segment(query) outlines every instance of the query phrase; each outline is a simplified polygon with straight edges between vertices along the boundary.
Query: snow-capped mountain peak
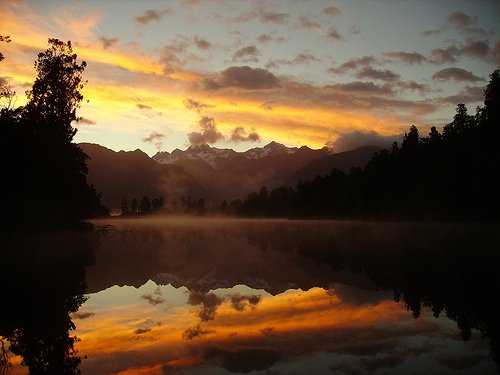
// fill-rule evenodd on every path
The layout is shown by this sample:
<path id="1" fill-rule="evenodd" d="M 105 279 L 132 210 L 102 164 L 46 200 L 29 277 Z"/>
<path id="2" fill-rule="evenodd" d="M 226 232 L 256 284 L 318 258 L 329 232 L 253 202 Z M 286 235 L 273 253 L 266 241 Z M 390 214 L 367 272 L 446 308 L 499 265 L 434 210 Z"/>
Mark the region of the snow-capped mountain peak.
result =
<path id="1" fill-rule="evenodd" d="M 298 147 L 293 147 L 291 148 L 279 143 L 273 141 L 263 147 L 256 147 L 244 152 L 237 152 L 231 149 L 221 149 L 204 144 L 189 147 L 183 151 L 176 149 L 171 153 L 167 152 L 159 152 L 152 157 L 156 162 L 163 164 L 170 164 L 182 159 L 189 159 L 194 160 L 198 159 L 205 162 L 213 168 L 217 169 L 220 162 L 224 160 L 231 160 L 239 156 L 241 156 L 247 159 L 261 159 L 266 157 L 284 154 L 292 154 L 298 151 Z"/>

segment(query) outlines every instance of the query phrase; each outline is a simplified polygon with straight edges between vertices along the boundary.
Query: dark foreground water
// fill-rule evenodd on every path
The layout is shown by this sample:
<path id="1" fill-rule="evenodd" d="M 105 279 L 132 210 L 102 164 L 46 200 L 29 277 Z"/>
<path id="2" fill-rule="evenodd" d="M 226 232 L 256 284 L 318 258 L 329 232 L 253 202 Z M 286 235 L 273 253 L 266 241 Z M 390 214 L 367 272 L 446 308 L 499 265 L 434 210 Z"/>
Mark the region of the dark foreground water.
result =
<path id="1" fill-rule="evenodd" d="M 98 230 L 85 234 L 65 233 L 33 237 L 21 236 L 2 240 L 0 328 L 3 350 L 0 345 L 0 373 L 24 374 L 29 373 L 70 374 L 80 371 L 84 374 L 224 374 L 232 373 L 293 374 L 494 374 L 498 367 L 498 314 L 493 305 L 498 296 L 500 226 L 485 224 L 404 224 L 353 222 L 255 220 L 127 219 L 94 222 Z"/>

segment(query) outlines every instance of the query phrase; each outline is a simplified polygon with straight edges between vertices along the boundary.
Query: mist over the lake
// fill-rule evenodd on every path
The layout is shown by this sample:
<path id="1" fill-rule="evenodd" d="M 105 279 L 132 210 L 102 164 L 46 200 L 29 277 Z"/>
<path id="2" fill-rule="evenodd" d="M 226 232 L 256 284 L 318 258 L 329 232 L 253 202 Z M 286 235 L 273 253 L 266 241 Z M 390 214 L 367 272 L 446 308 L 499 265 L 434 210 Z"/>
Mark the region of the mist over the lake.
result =
<path id="1" fill-rule="evenodd" d="M 500 146 L 500 3 L 496 0 L 466 1 L 371 1 L 321 0 L 283 1 L 174 0 L 110 1 L 2 0 L 0 8 L 0 260 L 0 375 L 70 375 L 259 374 L 492 374 L 500 372 L 498 312 L 495 299 L 500 283 Z"/>

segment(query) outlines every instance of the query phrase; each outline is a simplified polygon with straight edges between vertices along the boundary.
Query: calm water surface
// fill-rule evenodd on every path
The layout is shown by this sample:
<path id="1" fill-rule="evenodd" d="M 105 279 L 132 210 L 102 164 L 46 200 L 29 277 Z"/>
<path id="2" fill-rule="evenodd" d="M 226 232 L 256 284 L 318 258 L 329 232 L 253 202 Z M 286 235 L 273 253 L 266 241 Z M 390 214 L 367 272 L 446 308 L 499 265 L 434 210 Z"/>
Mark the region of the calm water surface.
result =
<path id="1" fill-rule="evenodd" d="M 0 368 L 9 374 L 41 373 L 126 374 L 227 374 L 231 373 L 272 374 L 495 374 L 498 367 L 498 322 L 492 301 L 498 293 L 500 263 L 497 249 L 500 238 L 499 225 L 459 224 L 408 224 L 312 221 L 185 219 L 126 219 L 93 222 L 98 229 L 90 234 L 61 233 L 33 238 L 20 237 L 7 240 L 3 247 L 6 254 L 2 279 L 4 294 L 0 316 L 0 333 L 4 346 Z"/>

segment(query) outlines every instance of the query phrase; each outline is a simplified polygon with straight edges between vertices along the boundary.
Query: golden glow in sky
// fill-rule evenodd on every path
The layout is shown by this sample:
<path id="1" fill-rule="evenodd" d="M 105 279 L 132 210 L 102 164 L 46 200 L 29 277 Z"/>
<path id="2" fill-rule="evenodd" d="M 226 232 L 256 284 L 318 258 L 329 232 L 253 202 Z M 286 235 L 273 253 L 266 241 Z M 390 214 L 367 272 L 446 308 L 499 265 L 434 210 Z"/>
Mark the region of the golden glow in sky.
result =
<path id="1" fill-rule="evenodd" d="M 417 332 L 428 325 L 431 330 L 437 327 L 424 320 L 413 320 L 402 306 L 390 300 L 382 300 L 374 304 L 359 306 L 346 302 L 334 291 L 314 288 L 307 291 L 293 290 L 274 296 L 262 291 L 240 286 L 208 293 L 190 292 L 185 288 L 176 289 L 170 286 L 158 286 L 150 281 L 137 290 L 131 287 L 113 287 L 92 296 L 79 312 L 73 315 L 78 327 L 76 334 L 81 340 L 77 345 L 80 355 L 87 355 L 89 359 L 83 362 L 83 371 L 92 372 L 92 367 L 107 361 L 110 374 L 114 365 L 124 368 L 120 361 L 123 356 L 131 358 L 129 368 L 118 374 L 159 374 L 165 366 L 176 369 L 189 368 L 218 362 L 217 357 L 227 353 L 251 350 L 264 350 L 270 353 L 301 352 L 305 355 L 320 351 L 341 351 L 354 343 L 356 335 L 363 332 L 369 336 L 366 340 L 374 345 L 405 333 Z M 384 338 L 381 332 L 387 332 Z"/>
<path id="2" fill-rule="evenodd" d="M 283 2 L 207 1 L 202 0 L 121 2 L 45 1 L 9 1 L 2 2 L 0 35 L 10 35 L 12 43 L 1 43 L 0 49 L 6 58 L 0 65 L 0 79 L 13 87 L 18 93 L 17 105 L 25 103 L 24 93 L 34 80 L 33 62 L 37 53 L 46 49 L 48 37 L 71 41 L 78 56 L 89 64 L 84 74 L 88 81 L 80 114 L 85 120 L 78 125 L 77 142 L 94 142 L 116 150 L 141 148 L 152 156 L 158 149 L 169 150 L 188 147 L 188 134 L 200 130 L 200 117 L 213 118 L 221 136 L 214 146 L 241 150 L 263 145 L 273 140 L 292 146 L 307 145 L 316 149 L 328 144 L 340 148 L 339 138 L 347 136 L 376 141 L 387 136 L 397 137 L 414 124 L 423 126 L 423 133 L 431 125 L 441 126 L 450 120 L 457 101 L 463 101 L 472 108 L 481 103 L 482 90 L 490 73 L 499 65 L 500 45 L 498 38 L 498 1 L 467 2 L 336 2 L 334 6 L 330 1 Z M 258 139 L 233 141 L 230 135 L 237 128 L 260 135 Z M 161 135 L 161 142 L 150 141 L 153 134 Z"/>

